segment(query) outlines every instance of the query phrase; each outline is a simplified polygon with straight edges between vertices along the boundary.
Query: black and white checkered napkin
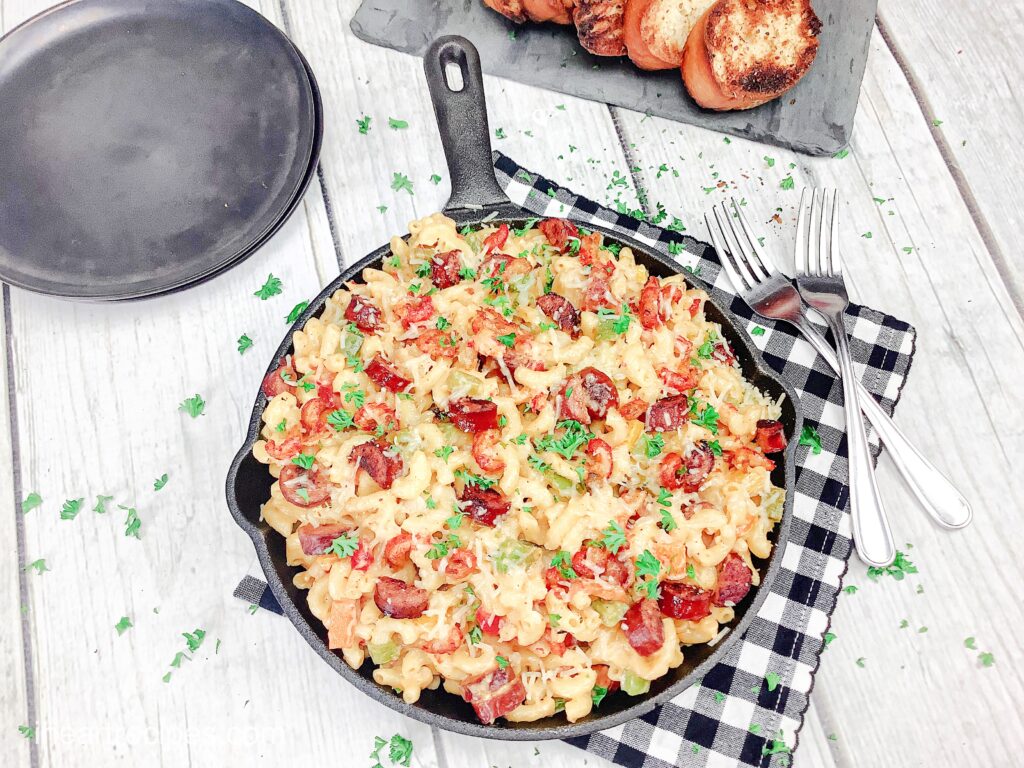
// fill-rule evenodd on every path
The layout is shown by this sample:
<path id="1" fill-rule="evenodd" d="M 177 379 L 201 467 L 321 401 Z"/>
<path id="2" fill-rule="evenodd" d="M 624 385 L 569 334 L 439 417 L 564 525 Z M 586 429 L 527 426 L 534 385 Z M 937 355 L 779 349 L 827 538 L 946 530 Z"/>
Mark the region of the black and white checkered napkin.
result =
<path id="1" fill-rule="evenodd" d="M 850 518 L 845 512 L 848 500 L 846 444 L 841 389 L 832 371 L 790 327 L 759 320 L 734 292 L 711 247 L 677 231 L 666 230 L 610 210 L 524 170 L 508 158 L 496 152 L 497 177 L 511 199 L 539 216 L 567 216 L 584 223 L 589 221 L 623 233 L 667 255 L 670 243 L 681 243 L 683 250 L 674 257 L 711 285 L 717 299 L 746 321 L 748 330 L 763 326 L 765 334 L 750 336 L 768 364 L 796 387 L 805 424 L 817 428 L 823 449 L 817 456 L 804 446 L 798 450 L 792 529 L 779 574 L 748 632 L 702 680 L 675 699 L 642 717 L 612 729 L 569 740 L 574 745 L 629 768 L 648 768 L 786 765 L 803 719 L 813 679 L 852 545 Z M 846 319 L 854 360 L 862 372 L 862 381 L 891 414 L 899 397 L 914 355 L 915 331 L 910 325 L 868 308 L 850 304 Z M 276 612 L 282 612 L 264 582 L 248 575 L 234 592 L 236 596 Z M 872 446 L 877 456 L 879 444 L 872 438 Z"/>

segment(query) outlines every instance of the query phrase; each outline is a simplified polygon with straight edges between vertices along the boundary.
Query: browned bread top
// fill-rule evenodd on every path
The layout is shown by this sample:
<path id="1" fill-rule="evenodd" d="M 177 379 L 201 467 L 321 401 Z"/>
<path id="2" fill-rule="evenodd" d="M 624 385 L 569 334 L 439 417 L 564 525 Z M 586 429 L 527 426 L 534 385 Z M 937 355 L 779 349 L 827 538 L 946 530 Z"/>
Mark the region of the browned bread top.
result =
<path id="1" fill-rule="evenodd" d="M 623 33 L 625 0 L 577 0 L 576 6 L 573 12 L 573 21 L 577 27 L 579 39 L 584 48 L 595 55 L 608 56 L 620 56 L 626 53 Z"/>
<path id="2" fill-rule="evenodd" d="M 720 88 L 732 97 L 748 94 L 771 98 L 789 89 L 806 73 L 815 58 L 821 24 L 808 0 L 721 0 L 708 14 L 705 37 L 711 71 Z"/>
<path id="3" fill-rule="evenodd" d="M 527 17 L 522 0 L 483 0 L 484 4 L 513 21 L 519 23 L 527 22 Z"/>
<path id="4" fill-rule="evenodd" d="M 664 61 L 680 65 L 683 52 L 689 33 L 703 13 L 711 6 L 714 0 L 652 0 L 641 20 L 640 31 L 643 41 L 654 55 Z"/>

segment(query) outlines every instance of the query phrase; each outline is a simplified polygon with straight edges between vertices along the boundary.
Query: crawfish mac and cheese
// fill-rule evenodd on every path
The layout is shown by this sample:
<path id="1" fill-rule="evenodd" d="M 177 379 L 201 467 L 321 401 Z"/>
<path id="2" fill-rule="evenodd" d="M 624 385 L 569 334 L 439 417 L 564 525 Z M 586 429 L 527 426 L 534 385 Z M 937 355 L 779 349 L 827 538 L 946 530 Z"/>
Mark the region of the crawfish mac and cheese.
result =
<path id="1" fill-rule="evenodd" d="M 704 317 L 706 294 L 677 276 L 659 280 L 636 263 L 631 252 L 561 219 L 457 230 L 453 221 L 439 214 L 411 223 L 409 239 L 392 238 L 390 257 L 327 300 L 323 313 L 293 334 L 294 350 L 263 382 L 268 401 L 255 454 L 276 479 L 261 515 L 285 539 L 288 562 L 303 569 L 294 579 L 327 629 L 329 645 L 356 669 L 370 659 L 377 683 L 395 688 L 410 703 L 437 686 L 470 702 L 481 722 L 537 720 L 563 711 L 570 722 L 585 716 L 614 690 L 641 696 L 655 680 L 683 662 L 685 646 L 718 641 L 737 604 L 760 579 L 752 560 L 770 555 L 769 533 L 782 514 L 784 491 L 771 483 L 772 455 L 786 447 L 778 406 L 745 381 L 719 326 Z"/>

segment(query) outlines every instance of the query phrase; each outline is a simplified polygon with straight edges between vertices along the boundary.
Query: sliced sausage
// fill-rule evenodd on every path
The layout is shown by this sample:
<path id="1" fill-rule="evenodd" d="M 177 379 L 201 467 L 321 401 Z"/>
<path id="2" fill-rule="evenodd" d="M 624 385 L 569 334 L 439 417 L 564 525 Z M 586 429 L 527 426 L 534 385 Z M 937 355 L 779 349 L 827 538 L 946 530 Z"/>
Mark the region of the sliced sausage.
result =
<path id="1" fill-rule="evenodd" d="M 281 470 L 279 477 L 279 487 L 285 499 L 291 504 L 306 508 L 320 505 L 328 501 L 331 494 L 331 486 L 325 477 L 321 476 L 318 470 L 305 470 L 295 464 L 286 464 Z"/>
<path id="2" fill-rule="evenodd" d="M 299 526 L 297 531 L 301 548 L 305 555 L 321 555 L 327 552 L 336 538 L 348 532 L 349 528 L 340 524 L 330 524 L 315 526 L 307 523 Z"/>
<path id="3" fill-rule="evenodd" d="M 261 386 L 262 390 L 268 399 L 273 397 L 283 392 L 295 393 L 295 383 L 297 380 L 294 368 L 289 364 L 281 363 L 279 367 L 267 374 L 264 379 Z M 285 379 L 286 377 L 292 384 L 288 383 Z"/>
<path id="4" fill-rule="evenodd" d="M 741 557 L 731 552 L 719 566 L 718 571 L 718 582 L 713 601 L 714 605 L 720 606 L 737 604 L 745 597 L 751 588 L 752 578 L 750 569 Z"/>
<path id="5" fill-rule="evenodd" d="M 344 318 L 355 324 L 358 329 L 365 333 L 373 333 L 381 327 L 381 310 L 368 299 L 360 295 L 353 295 L 344 313 Z"/>
<path id="6" fill-rule="evenodd" d="M 389 446 L 382 440 L 372 440 L 356 446 L 351 451 L 350 458 L 359 468 L 367 472 L 374 481 L 383 489 L 389 489 L 404 466 L 401 457 L 389 454 L 385 451 Z"/>
<path id="7" fill-rule="evenodd" d="M 463 398 L 449 402 L 448 412 L 452 424 L 465 432 L 474 433 L 498 428 L 499 422 L 497 406 L 494 402 L 475 398 Z"/>
<path id="8" fill-rule="evenodd" d="M 507 665 L 505 668 L 498 668 L 463 683 L 463 698 L 472 705 L 479 720 L 485 724 L 491 724 L 499 717 L 506 715 L 525 701 L 526 691 L 521 678 Z"/>
<path id="9" fill-rule="evenodd" d="M 437 254 L 430 258 L 431 272 L 431 279 L 434 285 L 440 290 L 448 288 L 461 282 L 462 278 L 460 273 L 461 267 L 460 253 L 457 249 Z"/>
<path id="10" fill-rule="evenodd" d="M 466 483 L 459 498 L 462 503 L 460 508 L 478 523 L 493 527 L 498 518 L 508 513 L 510 509 L 510 502 L 500 493 L 492 489 L 483 489 L 476 485 Z"/>
<path id="11" fill-rule="evenodd" d="M 368 377 L 381 388 L 394 392 L 401 392 L 410 386 L 412 382 L 399 374 L 397 370 L 378 352 L 366 367 L 365 372 Z"/>
<path id="12" fill-rule="evenodd" d="M 658 651 L 664 643 L 664 629 L 661 611 L 656 601 L 649 599 L 642 599 L 627 610 L 623 618 L 627 641 L 640 656 L 649 656 Z"/>
<path id="13" fill-rule="evenodd" d="M 647 411 L 646 418 L 646 431 L 651 432 L 660 432 L 673 431 L 680 428 L 690 408 L 688 399 L 684 394 L 660 399 L 652 404 Z"/>
<path id="14" fill-rule="evenodd" d="M 378 608 L 388 617 L 399 619 L 417 618 L 422 615 L 428 606 L 429 600 L 428 592 L 424 589 L 413 586 L 393 577 L 382 576 L 377 581 L 374 592 L 374 601 Z"/>
<path id="15" fill-rule="evenodd" d="M 658 601 L 659 608 L 664 615 L 674 619 L 696 621 L 702 619 L 710 614 L 712 593 L 693 585 L 683 583 L 666 581 L 660 584 L 660 597 Z"/>
<path id="16" fill-rule="evenodd" d="M 537 299 L 537 305 L 560 329 L 571 335 L 572 338 L 579 338 L 581 319 L 579 313 L 569 300 L 556 293 L 547 293 Z"/>

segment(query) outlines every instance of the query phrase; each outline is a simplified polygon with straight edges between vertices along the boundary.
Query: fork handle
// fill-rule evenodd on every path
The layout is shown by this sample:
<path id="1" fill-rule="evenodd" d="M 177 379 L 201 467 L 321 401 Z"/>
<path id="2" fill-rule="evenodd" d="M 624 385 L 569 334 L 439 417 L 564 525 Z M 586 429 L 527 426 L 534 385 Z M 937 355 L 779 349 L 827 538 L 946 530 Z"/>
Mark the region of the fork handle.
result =
<path id="1" fill-rule="evenodd" d="M 895 544 L 874 475 L 866 432 L 857 397 L 855 383 L 858 379 L 854 370 L 847 337 L 842 324 L 842 312 L 827 316 L 837 342 L 837 350 L 842 383 L 847 431 L 850 501 L 853 535 L 859 557 L 869 566 L 882 567 L 890 565 L 895 559 Z"/>
<path id="2" fill-rule="evenodd" d="M 970 504 L 951 482 L 924 456 L 888 415 L 874 397 L 857 378 L 857 395 L 861 411 L 875 428 L 881 440 L 888 449 L 891 459 L 910 490 L 924 509 L 938 525 L 951 530 L 961 529 L 971 523 L 973 515 Z M 834 370 L 839 371 L 839 362 L 831 346 L 823 335 L 804 317 L 796 325 L 816 350 Z"/>

